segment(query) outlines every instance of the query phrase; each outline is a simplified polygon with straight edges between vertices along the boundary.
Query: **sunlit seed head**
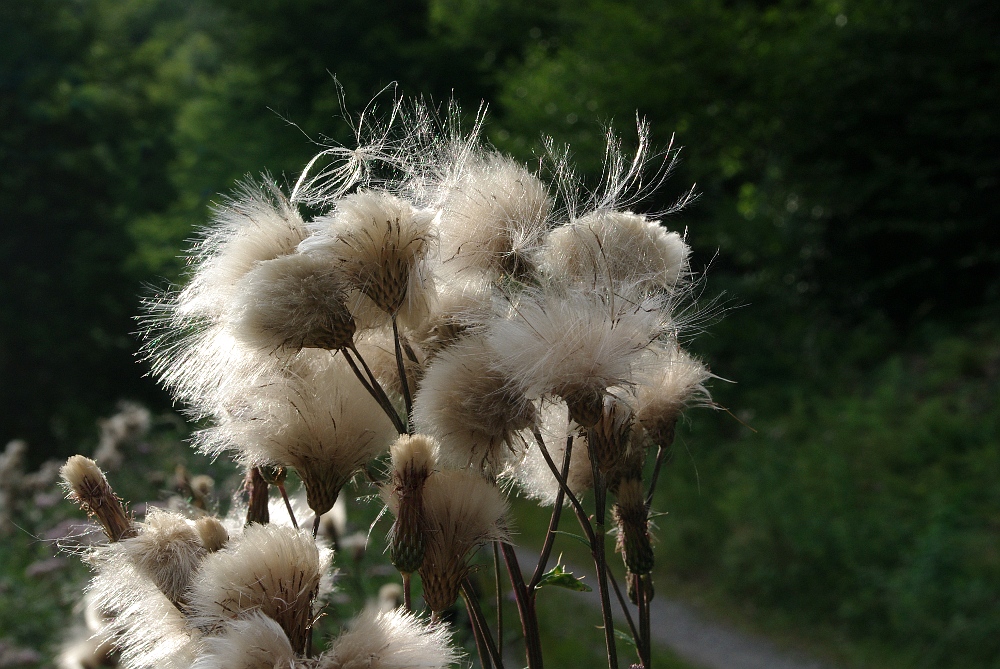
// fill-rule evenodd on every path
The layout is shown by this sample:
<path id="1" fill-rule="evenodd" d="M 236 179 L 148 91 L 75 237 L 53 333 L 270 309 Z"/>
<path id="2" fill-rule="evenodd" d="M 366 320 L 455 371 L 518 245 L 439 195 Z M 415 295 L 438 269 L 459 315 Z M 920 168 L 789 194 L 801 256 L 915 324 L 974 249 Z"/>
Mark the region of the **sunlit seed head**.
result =
<path id="1" fill-rule="evenodd" d="M 644 290 L 673 288 L 685 271 L 689 249 L 678 233 L 668 231 L 657 221 L 651 221 L 638 214 L 608 210 L 598 210 L 549 232 L 542 256 L 542 264 L 547 274 L 554 279 L 578 282 L 588 285 L 638 285 Z"/>
<path id="2" fill-rule="evenodd" d="M 637 404 L 636 415 L 641 425 L 653 443 L 668 447 L 673 441 L 676 422 L 683 409 L 693 404 L 711 406 L 711 398 L 703 383 L 713 376 L 705 365 L 674 343 L 651 350 L 643 377 L 637 386 Z"/>
<path id="3" fill-rule="evenodd" d="M 480 279 L 468 279 L 440 283 L 429 316 L 413 334 L 429 361 L 441 351 L 459 341 L 464 334 L 482 327 L 493 315 L 493 289 L 489 283 Z"/>
<path id="4" fill-rule="evenodd" d="M 452 605 L 457 598 L 461 582 L 468 573 L 468 560 L 473 549 L 491 540 L 504 541 L 508 539 L 506 527 L 507 502 L 503 495 L 494 485 L 477 474 L 467 470 L 444 470 L 431 475 L 424 486 L 423 499 L 427 531 L 425 539 L 426 553 L 420 572 L 425 601 L 432 611 L 442 611 Z"/>
<path id="5" fill-rule="evenodd" d="M 330 650 L 320 656 L 317 669 L 444 669 L 459 661 L 460 653 L 451 647 L 448 629 L 445 625 L 429 625 L 410 613 L 401 610 L 381 611 L 371 607 L 349 623 L 348 629 L 335 639 Z"/>
<path id="6" fill-rule="evenodd" d="M 460 166 L 460 171 L 446 196 L 440 221 L 441 257 L 445 269 L 457 275 L 481 273 L 493 279 L 505 276 L 521 279 L 534 269 L 534 254 L 541 244 L 552 205 L 546 187 L 539 179 L 513 160 L 498 154 L 491 154 L 483 157 L 476 156 Z"/>
<path id="7" fill-rule="evenodd" d="M 306 226 L 298 212 L 271 180 L 260 183 L 250 181 L 244 182 L 233 197 L 223 201 L 215 210 L 212 223 L 203 233 L 203 238 L 190 253 L 194 271 L 190 282 L 176 298 L 173 308 L 179 317 L 199 317 L 218 318 L 228 309 L 234 289 L 241 279 L 259 263 L 292 253 L 307 233 Z"/>
<path id="8" fill-rule="evenodd" d="M 134 537 L 124 539 L 117 545 L 123 557 L 136 566 L 139 571 L 153 582 L 170 601 L 176 604 L 183 604 L 193 575 L 208 552 L 193 524 L 181 515 L 153 508 L 149 511 L 144 522 L 137 524 L 138 532 Z"/>
<path id="9" fill-rule="evenodd" d="M 353 285 L 371 299 L 385 313 L 395 315 L 401 311 L 412 320 L 421 312 L 426 312 L 427 292 L 432 286 L 424 261 L 429 248 L 434 212 L 417 209 L 405 200 L 383 191 L 361 191 L 347 196 L 337 202 L 334 213 L 313 223 L 315 234 L 303 242 L 300 248 L 310 253 L 328 255 Z"/>
<path id="10" fill-rule="evenodd" d="M 319 515 L 329 511 L 337 499 L 340 489 L 370 460 L 386 450 L 397 434 L 392 424 L 378 405 L 362 388 L 342 355 L 321 351 L 301 352 L 286 369 L 284 376 L 247 394 L 247 405 L 240 411 L 232 414 L 201 436 L 202 449 L 212 453 L 234 450 L 242 461 L 248 464 L 278 464 L 293 467 L 305 484 L 310 508 Z"/>
<path id="11" fill-rule="evenodd" d="M 225 546 L 229 539 L 229 535 L 223 523 L 217 518 L 210 516 L 205 516 L 197 519 L 194 523 L 194 527 L 205 549 L 209 552 L 214 552 Z"/>
<path id="12" fill-rule="evenodd" d="M 134 535 L 136 530 L 124 507 L 113 491 L 103 473 L 94 461 L 81 455 L 75 455 L 70 457 L 61 469 L 60 474 L 69 493 L 69 497 L 78 503 L 84 511 L 98 519 L 109 539 L 114 542 Z"/>
<path id="13" fill-rule="evenodd" d="M 602 414 L 604 397 L 610 389 L 630 386 L 633 382 L 633 369 L 642 354 L 668 327 L 669 319 L 658 300 L 631 301 L 620 295 L 607 295 L 590 290 L 573 289 L 559 292 L 526 294 L 513 305 L 507 318 L 497 318 L 488 325 L 487 338 L 497 368 L 518 384 L 529 398 L 555 394 L 565 399 L 574 420 L 585 426 L 593 426 Z"/>
<path id="14" fill-rule="evenodd" d="M 260 263 L 242 279 L 233 300 L 230 318 L 234 335 L 252 347 L 265 350 L 294 352 L 306 348 L 337 350 L 350 345 L 357 327 L 345 302 L 347 283 L 337 267 L 321 256 L 298 253 Z"/>
<path id="15" fill-rule="evenodd" d="M 295 669 L 300 666 L 299 658 L 293 649 L 287 636 L 279 624 L 262 613 L 253 612 L 240 619 L 227 621 L 219 634 L 204 637 L 203 650 L 190 669 Z"/>
<path id="16" fill-rule="evenodd" d="M 205 558 L 190 591 L 188 607 L 190 622 L 204 631 L 219 633 L 229 621 L 259 612 L 278 623 L 297 652 L 303 651 L 313 619 L 312 604 L 330 560 L 329 552 L 318 548 L 310 533 L 278 525 L 255 525 L 248 525 L 239 539 Z"/>
<path id="17" fill-rule="evenodd" d="M 498 474 L 509 454 L 523 450 L 525 439 L 518 433 L 534 424 L 536 411 L 533 404 L 505 373 L 496 368 L 483 338 L 478 336 L 469 336 L 436 356 L 425 372 L 422 384 L 413 406 L 413 423 L 420 431 L 435 437 L 440 444 L 440 459 L 448 466 L 460 468 L 471 465 L 492 476 Z"/>

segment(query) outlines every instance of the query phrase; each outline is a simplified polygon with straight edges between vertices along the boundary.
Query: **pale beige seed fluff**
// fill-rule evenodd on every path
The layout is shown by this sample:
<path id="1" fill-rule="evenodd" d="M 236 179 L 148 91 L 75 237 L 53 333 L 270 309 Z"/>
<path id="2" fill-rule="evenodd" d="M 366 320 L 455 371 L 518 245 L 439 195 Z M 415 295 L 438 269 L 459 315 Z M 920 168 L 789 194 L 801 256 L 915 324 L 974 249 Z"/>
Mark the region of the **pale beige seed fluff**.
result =
<path id="1" fill-rule="evenodd" d="M 278 464 L 294 467 L 306 486 L 310 508 L 321 514 L 329 511 L 335 502 L 340 489 L 370 460 L 386 450 L 397 435 L 393 425 L 379 406 L 362 387 L 342 356 L 323 351 L 315 351 L 308 354 L 300 354 L 287 369 L 285 377 L 255 391 L 252 403 L 243 412 L 235 413 L 202 436 L 202 448 L 211 454 L 233 449 L 245 464 Z"/>
<path id="2" fill-rule="evenodd" d="M 136 524 L 138 531 L 136 536 L 122 540 L 108 549 L 118 552 L 158 587 L 173 604 L 182 604 L 194 573 L 208 552 L 195 526 L 182 515 L 154 508 L 149 509 L 144 522 Z"/>
<path id="3" fill-rule="evenodd" d="M 567 437 L 573 436 L 569 471 L 567 479 L 568 487 L 578 498 L 593 486 L 593 476 L 587 440 L 570 421 L 565 402 L 544 402 L 540 414 L 540 432 L 547 451 L 557 469 L 561 470 L 567 446 Z M 539 446 L 533 437 L 525 437 L 529 440 L 528 447 L 520 459 L 510 461 L 504 474 L 505 478 L 513 481 L 528 498 L 537 500 L 540 506 L 552 506 L 555 502 L 560 486 L 542 454 Z"/>
<path id="4" fill-rule="evenodd" d="M 346 303 L 348 283 L 336 265 L 326 257 L 297 253 L 260 263 L 244 276 L 237 287 L 227 318 L 235 337 L 253 348 L 274 352 L 294 352 L 304 348 L 340 349 L 352 343 L 356 325 Z"/>
<path id="5" fill-rule="evenodd" d="M 674 426 L 679 415 L 687 406 L 696 405 L 711 406 L 711 398 L 704 384 L 712 375 L 706 366 L 674 342 L 651 349 L 647 355 L 648 361 L 641 379 L 637 386 L 636 416 L 646 433 L 657 443 L 672 440 Z"/>
<path id="6" fill-rule="evenodd" d="M 556 280 L 569 280 L 591 285 L 638 285 L 643 289 L 672 289 L 685 271 L 690 250 L 678 233 L 669 231 L 658 221 L 652 221 L 639 214 L 609 210 L 598 210 L 552 230 L 547 237 L 545 247 L 541 254 L 541 263 L 547 274 Z"/>
<path id="7" fill-rule="evenodd" d="M 516 383 L 528 397 L 535 398 L 550 394 L 558 395 L 568 403 L 574 420 L 582 421 L 584 417 L 576 412 L 576 405 L 585 405 L 599 412 L 608 388 L 629 386 L 633 381 L 633 369 L 642 354 L 669 326 L 669 318 L 662 301 L 652 298 L 633 302 L 620 295 L 609 296 L 593 290 L 569 289 L 567 290 L 526 294 L 514 304 L 506 318 L 496 318 L 489 326 L 487 338 L 496 367 Z"/>
<path id="8" fill-rule="evenodd" d="M 492 476 L 498 474 L 507 457 L 524 449 L 524 440 L 519 432 L 533 425 L 536 413 L 533 403 L 526 398 L 523 392 L 504 372 L 497 369 L 491 356 L 492 351 L 481 336 L 467 336 L 435 357 L 426 370 L 421 386 L 413 405 L 413 422 L 418 431 L 435 437 L 440 445 L 439 457 L 444 466 L 456 468 L 472 466 Z"/>
<path id="9" fill-rule="evenodd" d="M 480 278 L 467 278 L 440 282 L 428 318 L 411 334 L 426 356 L 426 363 L 441 351 L 457 342 L 469 331 L 480 327 L 493 316 L 493 287 L 489 282 Z"/>
<path id="10" fill-rule="evenodd" d="M 435 472 L 427 479 L 423 491 L 424 516 L 427 529 L 425 558 L 419 571 L 424 589 L 424 599 L 433 611 L 441 611 L 452 605 L 457 598 L 460 584 L 468 572 L 468 560 L 473 549 L 492 540 L 505 541 L 509 539 L 506 527 L 507 501 L 497 487 L 477 474 L 467 470 L 444 470 Z"/>
<path id="11" fill-rule="evenodd" d="M 254 612 L 241 619 L 227 621 L 220 634 L 203 638 L 201 651 L 190 669 L 294 669 L 305 666 L 293 649 L 287 636 L 278 623 L 260 612 Z"/>
<path id="12" fill-rule="evenodd" d="M 203 562 L 190 591 L 188 607 L 189 620 L 196 628 L 216 634 L 226 627 L 226 622 L 258 612 L 277 622 L 297 651 L 303 650 L 314 615 L 313 604 L 324 575 L 329 568 L 331 557 L 329 550 L 319 548 L 309 532 L 273 524 L 263 525 L 251 524 L 237 540 L 231 540 L 227 547 L 208 556 Z"/>
<path id="13" fill-rule="evenodd" d="M 484 156 L 475 156 L 460 166 L 458 174 L 446 193 L 439 224 L 440 257 L 444 271 L 457 275 L 482 273 L 492 279 L 508 276 L 521 278 L 533 269 L 535 264 L 534 254 L 541 245 L 552 204 L 546 187 L 538 178 L 512 159 L 497 153 Z"/>
<path id="14" fill-rule="evenodd" d="M 366 295 L 387 315 L 397 314 L 405 323 L 418 322 L 426 312 L 429 296 L 433 288 L 432 276 L 425 261 L 431 242 L 434 211 L 418 209 L 408 202 L 385 191 L 369 190 L 348 195 L 339 200 L 333 213 L 317 220 L 310 226 L 316 231 L 300 245 L 300 249 L 311 254 L 328 256 L 340 269 L 354 287 Z"/>
<path id="15" fill-rule="evenodd" d="M 217 518 L 210 516 L 204 516 L 194 521 L 194 529 L 197 532 L 202 544 L 208 552 L 214 552 L 225 546 L 229 539 L 229 534 L 223 522 Z"/>
<path id="16" fill-rule="evenodd" d="M 380 611 L 374 607 L 366 609 L 350 623 L 347 630 L 343 632 L 333 641 L 332 648 L 319 657 L 318 669 L 444 669 L 461 660 L 461 654 L 451 647 L 448 625 L 430 625 L 412 614 L 399 609 L 388 611 Z"/>
<path id="17" fill-rule="evenodd" d="M 431 437 L 421 434 L 411 435 L 401 435 L 390 448 L 392 469 L 390 480 L 382 486 L 381 493 L 382 498 L 395 518 L 388 537 L 390 558 L 394 566 L 402 573 L 409 574 L 418 569 L 422 563 L 425 552 L 427 527 L 423 507 L 423 487 L 436 465 L 439 446 Z"/>
<path id="18" fill-rule="evenodd" d="M 271 351 L 236 339 L 227 323 L 222 322 L 206 326 L 200 326 L 180 341 L 160 349 L 153 361 L 153 371 L 177 401 L 184 403 L 195 417 L 204 418 L 242 403 L 246 389 L 268 384 L 272 376 L 279 371 L 285 362 L 281 357 L 270 355 Z"/>
<path id="19" fill-rule="evenodd" d="M 196 316 L 218 318 L 227 310 L 235 287 L 242 278 L 259 263 L 292 253 L 307 233 L 305 224 L 297 210 L 287 199 L 273 182 L 258 183 L 247 181 L 240 185 L 238 192 L 215 209 L 213 219 L 202 240 L 193 250 L 191 254 L 195 269 L 191 280 L 177 298 L 175 306 L 177 316 L 184 317 Z"/>
<path id="20" fill-rule="evenodd" d="M 111 544 L 95 551 L 91 558 L 98 571 L 88 586 L 96 607 L 108 614 L 105 632 L 121 652 L 120 666 L 126 669 L 187 669 L 193 660 L 201 634 L 188 625 L 188 619 L 151 579 L 120 551 L 117 544 Z"/>

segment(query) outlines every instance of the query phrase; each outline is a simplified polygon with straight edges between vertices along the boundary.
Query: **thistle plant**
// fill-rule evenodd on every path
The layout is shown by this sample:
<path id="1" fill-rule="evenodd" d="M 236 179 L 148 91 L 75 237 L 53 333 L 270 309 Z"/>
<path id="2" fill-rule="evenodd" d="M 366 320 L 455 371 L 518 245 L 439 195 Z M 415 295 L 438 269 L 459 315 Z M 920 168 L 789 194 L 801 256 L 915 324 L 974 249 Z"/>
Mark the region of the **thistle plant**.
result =
<path id="1" fill-rule="evenodd" d="M 287 194 L 268 178 L 248 182 L 216 208 L 212 222 L 190 251 L 191 275 L 186 287 L 150 302 L 145 352 L 161 382 L 207 426 L 196 436 L 195 446 L 206 454 L 230 456 L 246 470 L 246 500 L 222 520 L 199 508 L 152 512 L 135 521 L 95 463 L 76 455 L 62 471 L 71 496 L 103 525 L 109 541 L 87 557 L 96 571 L 89 593 L 106 619 L 105 641 L 118 647 L 125 667 L 446 667 L 460 660 L 444 613 L 463 599 L 482 667 L 503 667 L 503 635 L 490 624 L 473 583 L 475 551 L 492 545 L 497 584 L 505 571 L 521 623 L 527 667 L 541 669 L 544 657 L 535 605 L 565 508 L 571 510 L 590 548 L 601 598 L 609 668 L 619 666 L 610 598 L 620 598 L 637 649 L 636 665 L 649 669 L 653 560 L 649 505 L 680 414 L 688 405 L 710 405 L 707 367 L 681 348 L 685 319 L 677 315 L 692 286 L 685 239 L 665 227 L 660 218 L 683 207 L 691 195 L 656 216 L 631 211 L 664 179 L 677 154 L 670 148 L 649 175 L 648 128 L 640 123 L 638 152 L 629 158 L 610 135 L 604 179 L 595 189 L 583 188 L 565 155 L 551 147 L 536 172 L 486 146 L 479 137 L 481 117 L 463 134 L 456 109 L 443 121 L 422 106 L 398 103 L 384 124 L 363 116 L 357 127 L 358 147 L 324 147 Z M 387 557 L 401 574 L 403 604 L 396 610 L 365 609 L 333 640 L 313 638 L 340 554 L 319 535 L 322 517 L 347 493 L 351 480 L 370 487 L 394 521 L 386 539 Z M 538 558 L 526 571 L 519 562 L 508 497 L 519 493 L 553 509 Z M 613 526 L 626 571 L 630 608 L 609 569 L 608 530 Z M 285 485 L 289 471 L 302 481 L 309 511 L 289 500 Z M 271 510 L 275 493 L 284 498 L 285 511 Z M 422 605 L 411 589 L 419 578 Z"/>

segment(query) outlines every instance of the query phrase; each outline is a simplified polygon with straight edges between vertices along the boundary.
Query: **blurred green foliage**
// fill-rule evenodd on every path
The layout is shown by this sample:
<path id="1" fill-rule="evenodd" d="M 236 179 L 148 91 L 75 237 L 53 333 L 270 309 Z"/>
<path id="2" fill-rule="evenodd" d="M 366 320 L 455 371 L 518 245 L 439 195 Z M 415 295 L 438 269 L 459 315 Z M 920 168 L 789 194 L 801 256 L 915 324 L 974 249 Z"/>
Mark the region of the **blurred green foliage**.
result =
<path id="1" fill-rule="evenodd" d="M 671 571 L 714 581 L 724 592 L 904 649 L 925 666 L 1000 666 L 1000 532 L 997 332 L 1000 277 L 998 206 L 1000 123 L 1000 8 L 985 0 L 684 0 L 669 3 L 632 0 L 444 0 L 328 3 L 317 0 L 37 0 L 0 3 L 0 208 L 3 218 L 0 288 L 0 438 L 29 438 L 37 460 L 73 452 L 122 395 L 162 406 L 168 401 L 133 361 L 139 295 L 183 277 L 179 253 L 216 198 L 243 175 L 268 170 L 282 180 L 293 179 L 323 136 L 349 142 L 340 114 L 359 109 L 394 80 L 405 94 L 458 99 L 468 112 L 489 103 L 488 135 L 497 146 L 530 161 L 544 132 L 571 144 L 585 177 L 598 178 L 606 125 L 631 136 L 636 112 L 650 119 L 661 146 L 674 131 L 684 159 L 662 192 L 636 208 L 661 209 L 696 182 L 702 199 L 666 224 L 691 230 L 695 272 L 706 270 L 705 303 L 718 294 L 730 312 L 691 344 L 718 374 L 739 384 L 714 383 L 715 397 L 755 433 L 723 414 L 697 415 L 676 450 L 671 475 L 663 480 L 662 560 Z M 342 111 L 335 76 L 347 102 Z"/>

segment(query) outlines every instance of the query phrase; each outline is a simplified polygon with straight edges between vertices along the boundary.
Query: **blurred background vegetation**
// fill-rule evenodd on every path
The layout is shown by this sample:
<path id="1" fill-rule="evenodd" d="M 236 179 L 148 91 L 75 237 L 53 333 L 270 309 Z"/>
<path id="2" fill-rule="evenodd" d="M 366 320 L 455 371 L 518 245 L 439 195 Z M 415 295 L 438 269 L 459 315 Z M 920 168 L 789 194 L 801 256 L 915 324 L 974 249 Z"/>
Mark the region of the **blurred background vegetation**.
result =
<path id="1" fill-rule="evenodd" d="M 666 224 L 690 231 L 696 272 L 707 271 L 704 299 L 719 296 L 728 313 L 690 343 L 720 377 L 713 394 L 731 413 L 694 414 L 680 436 L 658 506 L 670 514 L 659 519 L 661 568 L 680 592 L 701 592 L 738 618 L 826 643 L 842 660 L 859 666 L 1000 667 L 1000 204 L 1000 6 L 988 0 L 340 0 L 36 0 L 0 3 L 0 249 L 0 439 L 27 438 L 34 463 L 86 450 L 95 438 L 95 421 L 124 397 L 160 410 L 170 403 L 134 360 L 140 296 L 184 278 L 180 251 L 206 218 L 211 201 L 245 175 L 266 171 L 293 180 L 322 134 L 349 143 L 333 74 L 342 85 L 348 111 L 357 111 L 391 81 L 406 95 L 459 101 L 467 112 L 489 104 L 487 135 L 496 146 L 530 162 L 544 133 L 571 144 L 583 172 L 598 176 L 606 124 L 631 137 L 636 113 L 651 120 L 657 143 L 683 145 L 683 163 L 648 207 L 656 210 L 696 183 L 702 198 Z"/>

